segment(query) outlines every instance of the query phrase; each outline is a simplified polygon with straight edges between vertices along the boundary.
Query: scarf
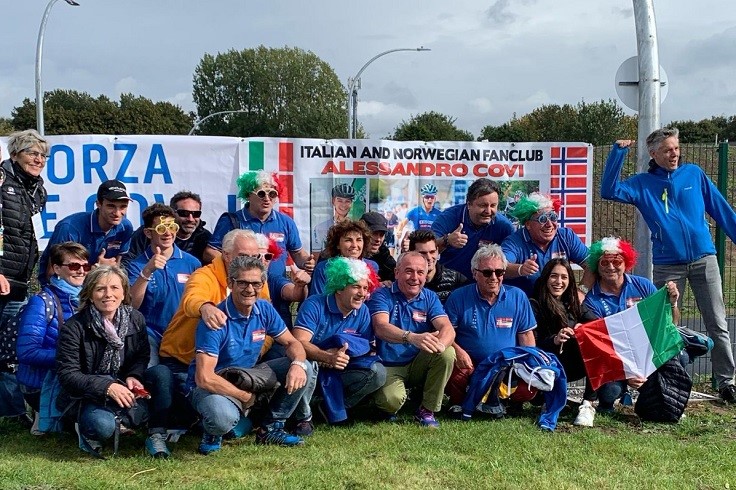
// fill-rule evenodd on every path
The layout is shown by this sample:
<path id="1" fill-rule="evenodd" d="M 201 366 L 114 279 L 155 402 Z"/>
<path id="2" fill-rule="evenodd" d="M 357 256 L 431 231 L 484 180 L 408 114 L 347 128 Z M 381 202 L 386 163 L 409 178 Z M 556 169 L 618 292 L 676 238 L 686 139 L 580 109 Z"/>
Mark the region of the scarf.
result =
<path id="1" fill-rule="evenodd" d="M 97 374 L 108 374 L 116 377 L 121 365 L 124 354 L 124 340 L 130 328 L 130 314 L 133 307 L 126 305 L 121 305 L 118 309 L 112 322 L 103 318 L 95 306 L 91 305 L 89 309 L 92 321 L 91 326 L 92 330 L 101 338 L 107 342 L 101 363 L 97 370 Z"/>
<path id="2" fill-rule="evenodd" d="M 75 310 L 79 307 L 79 299 L 78 297 L 81 290 L 81 286 L 74 286 L 71 284 L 55 275 L 50 278 L 50 284 L 57 288 L 60 291 L 68 295 L 71 303 Z"/>

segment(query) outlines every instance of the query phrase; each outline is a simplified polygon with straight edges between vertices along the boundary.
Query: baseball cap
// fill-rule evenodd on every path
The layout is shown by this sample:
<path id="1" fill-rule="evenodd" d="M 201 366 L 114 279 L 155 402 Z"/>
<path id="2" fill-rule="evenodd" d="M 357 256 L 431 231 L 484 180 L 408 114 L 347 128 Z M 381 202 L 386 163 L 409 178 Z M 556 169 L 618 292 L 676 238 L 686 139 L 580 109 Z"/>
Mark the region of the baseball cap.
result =
<path id="1" fill-rule="evenodd" d="M 386 232 L 388 231 L 386 218 L 381 214 L 377 212 L 368 212 L 361 215 L 361 220 L 366 223 L 366 224 L 372 232 L 380 231 L 381 232 Z"/>
<path id="2" fill-rule="evenodd" d="M 97 201 L 101 202 L 104 200 L 114 201 L 119 200 L 131 200 L 127 193 L 126 187 L 120 180 L 107 180 L 98 187 L 97 196 Z"/>

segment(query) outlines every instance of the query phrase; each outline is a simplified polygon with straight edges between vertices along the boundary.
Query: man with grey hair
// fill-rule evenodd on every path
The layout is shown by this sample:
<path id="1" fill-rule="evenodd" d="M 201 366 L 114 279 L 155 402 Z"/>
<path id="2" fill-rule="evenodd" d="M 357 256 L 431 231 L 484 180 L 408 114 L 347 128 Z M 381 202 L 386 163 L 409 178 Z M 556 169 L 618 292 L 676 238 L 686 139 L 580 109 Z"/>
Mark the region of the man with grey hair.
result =
<path id="1" fill-rule="evenodd" d="M 535 346 L 535 340 L 533 331 L 536 327 L 536 321 L 529 302 L 523 291 L 515 287 L 503 286 L 503 279 L 508 263 L 503 251 L 498 244 L 484 245 L 477 250 L 471 260 L 471 265 L 476 283 L 465 286 L 454 291 L 445 303 L 445 308 L 449 319 L 455 329 L 455 342 L 456 360 L 454 370 L 446 388 L 452 405 L 460 405 L 463 401 L 470 378 L 476 366 L 482 361 L 503 348 L 519 346 Z"/>
<path id="2" fill-rule="evenodd" d="M 249 409 L 256 400 L 256 387 L 237 386 L 218 374 L 223 368 L 241 368 L 247 376 L 254 380 L 276 379 L 279 385 L 268 401 L 268 409 L 256 436 L 256 444 L 273 444 L 285 446 L 297 446 L 305 443 L 300 437 L 287 433 L 284 429 L 285 422 L 294 411 L 303 396 L 314 388 L 315 377 L 311 363 L 307 362 L 304 347 L 293 336 L 269 302 L 258 297 L 267 280 L 266 267 L 259 257 L 233 257 L 228 266 L 228 286 L 232 293 L 216 307 L 228 318 L 221 329 L 214 330 L 202 319 L 197 326 L 195 343 L 196 359 L 190 366 L 187 384 L 191 390 L 190 397 L 193 406 L 202 417 L 204 433 L 198 449 L 201 454 L 209 454 L 220 449 L 223 435 L 231 431 L 236 438 L 249 434 L 252 423 L 248 417 Z M 257 364 L 266 336 L 272 337 L 285 348 L 287 356 Z"/>
<path id="3" fill-rule="evenodd" d="M 712 362 L 713 377 L 717 382 L 721 398 L 728 403 L 736 403 L 736 387 L 734 383 L 734 361 L 726 319 L 721 277 L 716 258 L 716 251 L 705 214 L 709 214 L 731 239 L 736 243 L 736 214 L 717 188 L 698 165 L 693 163 L 681 163 L 679 132 L 676 128 L 662 128 L 648 135 L 646 142 L 651 159 L 648 171 L 635 175 L 624 181 L 620 181 L 620 173 L 630 146 L 634 142 L 630 140 L 617 140 L 608 157 L 601 183 L 601 196 L 606 199 L 635 205 L 650 229 L 653 249 L 653 281 L 658 288 L 670 281 L 675 282 L 679 291 L 684 291 L 685 283 L 689 281 L 709 336 L 713 339 Z"/>
<path id="4" fill-rule="evenodd" d="M 439 262 L 443 265 L 459 272 L 467 277 L 472 277 L 472 272 L 469 264 L 472 256 L 479 247 L 491 243 L 501 244 L 503 240 L 514 232 L 515 228 L 507 218 L 501 214 L 497 214 L 499 202 L 500 188 L 496 183 L 486 178 L 480 178 L 470 185 L 467 192 L 466 203 L 453 206 L 442 212 L 436 219 L 432 225 L 432 231 L 436 235 L 440 256 Z"/>
<path id="5" fill-rule="evenodd" d="M 416 252 L 407 252 L 399 256 L 395 271 L 395 282 L 389 287 L 383 287 L 374 292 L 367 303 L 376 337 L 377 352 L 386 367 L 386 384 L 376 392 L 374 399 L 378 408 L 385 413 L 387 419 L 394 420 L 396 415 L 407 399 L 407 386 L 421 387 L 421 402 L 414 419 L 423 427 L 438 428 L 439 424 L 433 413 L 440 410 L 445 386 L 450 375 L 455 358 L 454 350 L 451 345 L 456 337 L 438 297 L 434 292 L 424 288 L 428 266 L 424 256 Z"/>

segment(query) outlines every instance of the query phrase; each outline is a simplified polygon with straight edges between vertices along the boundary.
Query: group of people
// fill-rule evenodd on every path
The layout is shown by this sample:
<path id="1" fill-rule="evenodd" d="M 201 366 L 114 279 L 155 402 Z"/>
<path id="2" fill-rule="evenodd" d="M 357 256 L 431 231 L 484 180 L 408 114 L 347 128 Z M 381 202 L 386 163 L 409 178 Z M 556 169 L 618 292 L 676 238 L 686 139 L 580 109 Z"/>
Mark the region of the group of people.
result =
<path id="1" fill-rule="evenodd" d="M 40 260 L 32 220 L 46 202 L 41 174 L 50 148 L 33 129 L 13 134 L 8 141 L 9 158 L 1 163 L 0 315 L 18 325 L 17 368 L 2 366 L 10 415 L 23 416 L 26 402 L 35 412 L 32 433 L 39 434 L 66 426 L 75 428 L 81 449 L 100 458 L 110 440 L 117 451 L 118 434 L 147 425 L 146 449 L 153 457 L 168 457 L 171 429 L 201 426 L 200 454 L 218 452 L 224 440 L 254 433 L 256 443 L 299 447 L 314 430 L 313 408 L 331 425 L 350 422 L 363 405 L 371 405 L 373 417 L 394 421 L 411 396 L 416 423 L 437 429 L 444 396 L 450 397 L 449 415 L 467 420 L 476 410 L 502 417 L 505 405 L 498 398 L 514 400 L 510 383 L 493 383 L 491 378 L 505 359 L 523 359 L 532 372 L 515 371 L 525 382 L 543 367 L 556 377 L 527 382 L 555 394 L 546 398 L 539 426 L 552 431 L 564 402 L 564 382 L 587 378 L 575 331 L 583 323 L 620 312 L 665 285 L 676 322 L 680 293 L 689 279 L 710 337 L 714 340 L 713 369 L 723 400 L 736 403 L 733 360 L 715 252 L 704 214 L 710 214 L 732 239 L 736 239 L 736 214 L 697 165 L 681 163 L 677 129 L 655 130 L 646 143 L 652 159 L 649 172 L 620 181 L 620 171 L 631 141 L 617 141 L 608 159 L 601 186 L 602 197 L 636 205 L 651 229 L 654 248 L 654 282 L 630 274 L 637 254 L 626 240 L 608 236 L 587 247 L 573 231 L 559 225 L 560 202 L 537 192 L 519 198 L 510 211 L 519 228 L 498 212 L 500 187 L 484 177 L 469 185 L 465 202 L 439 212 L 432 207 L 437 190 L 431 183 L 422 188 L 424 207 L 406 219 L 418 219 L 407 248 L 395 261 L 384 241 L 389 226 L 384 215 L 370 211 L 354 222 L 344 212 L 316 230 L 325 237 L 315 254 L 304 249 L 295 222 L 275 207 L 282 189 L 277 173 L 247 172 L 236 181 L 244 207 L 235 213 L 223 213 L 210 233 L 201 219 L 202 203 L 198 195 L 187 190 L 173 195 L 168 206 L 157 202 L 142 211 L 143 225 L 136 231 L 125 217 L 130 198 L 123 183 L 112 179 L 99 185 L 95 211 L 71 214 L 58 223 Z M 628 378 L 592 390 L 589 381 L 574 424 L 592 427 L 596 413 L 611 411 L 628 386 L 639 387 L 647 380 Z M 333 191 L 333 204 L 343 212 L 356 193 L 343 183 Z M 37 260 L 41 292 L 28 298 L 28 283 Z M 573 263 L 584 269 L 580 285 L 576 284 Z M 15 371 L 19 396 L 7 387 Z"/>

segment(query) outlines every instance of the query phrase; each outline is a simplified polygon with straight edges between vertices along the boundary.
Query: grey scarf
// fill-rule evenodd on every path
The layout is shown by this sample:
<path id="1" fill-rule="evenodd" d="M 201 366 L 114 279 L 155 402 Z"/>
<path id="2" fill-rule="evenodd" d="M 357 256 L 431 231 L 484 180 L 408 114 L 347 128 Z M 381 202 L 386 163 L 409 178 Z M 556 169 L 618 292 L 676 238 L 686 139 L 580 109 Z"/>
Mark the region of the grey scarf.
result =
<path id="1" fill-rule="evenodd" d="M 108 374 L 116 377 L 120 368 L 124 354 L 125 338 L 130 327 L 130 316 L 132 307 L 127 305 L 121 305 L 117 310 L 112 322 L 103 318 L 97 309 L 91 304 L 90 311 L 92 321 L 91 328 L 98 336 L 107 342 L 101 363 L 96 374 Z"/>

